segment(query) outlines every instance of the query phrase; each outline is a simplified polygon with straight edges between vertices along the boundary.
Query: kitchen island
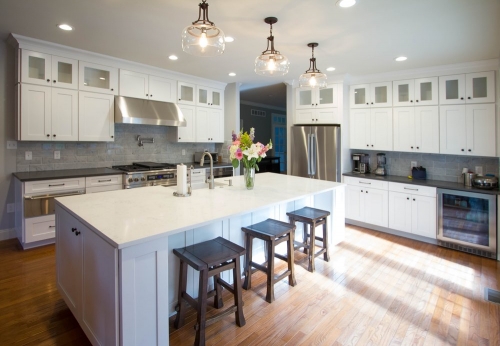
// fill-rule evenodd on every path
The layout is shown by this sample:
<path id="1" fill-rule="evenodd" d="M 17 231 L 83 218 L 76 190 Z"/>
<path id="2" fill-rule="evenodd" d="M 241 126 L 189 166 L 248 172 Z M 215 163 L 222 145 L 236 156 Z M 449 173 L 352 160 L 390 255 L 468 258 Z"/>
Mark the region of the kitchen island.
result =
<path id="1" fill-rule="evenodd" d="M 217 179 L 215 190 L 205 189 L 194 190 L 191 197 L 173 197 L 176 187 L 151 187 L 138 189 L 114 191 L 99 194 L 64 197 L 56 199 L 56 245 L 57 287 L 91 342 L 96 345 L 168 345 L 169 333 L 168 317 L 174 313 L 178 275 L 178 261 L 172 253 L 172 249 L 189 245 L 221 236 L 233 242 L 243 246 L 243 234 L 240 228 L 269 218 L 287 221 L 286 212 L 309 206 L 331 211 L 329 226 L 331 245 L 339 243 L 344 237 L 344 207 L 345 193 L 343 184 L 264 172 L 257 176 L 254 190 L 246 190 L 242 176 L 232 178 L 233 186 L 229 186 L 227 178 Z M 187 291 L 194 296 L 197 278 L 190 270 Z M 258 243 L 254 250 L 259 251 Z"/>

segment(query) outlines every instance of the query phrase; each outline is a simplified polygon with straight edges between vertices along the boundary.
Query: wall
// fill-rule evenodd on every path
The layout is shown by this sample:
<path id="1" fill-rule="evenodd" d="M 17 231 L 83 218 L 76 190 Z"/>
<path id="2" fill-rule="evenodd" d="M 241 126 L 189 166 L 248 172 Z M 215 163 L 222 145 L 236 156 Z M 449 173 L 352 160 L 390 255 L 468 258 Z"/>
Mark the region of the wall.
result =
<path id="1" fill-rule="evenodd" d="M 499 176 L 499 159 L 495 157 L 488 158 L 486 157 L 475 157 L 435 154 L 422 154 L 399 152 L 365 151 L 357 150 L 351 150 L 351 153 L 362 152 L 370 154 L 370 167 L 373 172 L 377 165 L 377 153 L 385 153 L 387 164 L 387 174 L 399 176 L 407 176 L 411 174 L 411 161 L 416 161 L 418 166 L 422 166 L 426 168 L 427 174 L 427 179 L 455 182 L 464 182 L 461 173 L 463 168 L 467 168 L 473 172 L 476 166 L 482 166 L 484 175 L 489 173 Z"/>
<path id="2" fill-rule="evenodd" d="M 257 105 L 247 104 L 243 101 L 241 101 L 240 106 L 240 117 L 242 121 L 243 131 L 249 132 L 250 128 L 253 127 L 255 128 L 255 142 L 260 142 L 266 145 L 272 137 L 272 113 L 282 114 L 285 115 L 287 110 L 278 110 L 274 108 L 269 108 L 264 105 Z M 266 112 L 266 117 L 254 116 L 250 115 L 252 109 L 264 111 Z"/>
<path id="3" fill-rule="evenodd" d="M 14 237 L 14 213 L 7 214 L 7 203 L 14 203 L 14 199 L 12 177 L 11 173 L 16 170 L 16 155 L 15 150 L 6 150 L 6 140 L 12 140 L 15 138 L 14 111 L 15 59 L 14 49 L 7 45 L 5 41 L 0 41 L 0 240 Z"/>

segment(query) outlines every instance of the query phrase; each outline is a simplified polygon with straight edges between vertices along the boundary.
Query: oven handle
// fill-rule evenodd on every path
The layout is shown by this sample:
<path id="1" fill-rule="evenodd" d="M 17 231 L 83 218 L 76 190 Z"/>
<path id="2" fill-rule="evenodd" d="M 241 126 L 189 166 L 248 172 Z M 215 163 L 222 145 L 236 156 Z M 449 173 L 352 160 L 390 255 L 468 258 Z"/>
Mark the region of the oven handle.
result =
<path id="1" fill-rule="evenodd" d="M 24 198 L 29 200 L 44 199 L 53 198 L 62 197 L 74 195 L 84 194 L 86 192 L 83 190 L 79 190 L 75 191 L 72 191 L 67 193 L 61 194 L 50 194 L 34 196 L 25 196 Z"/>

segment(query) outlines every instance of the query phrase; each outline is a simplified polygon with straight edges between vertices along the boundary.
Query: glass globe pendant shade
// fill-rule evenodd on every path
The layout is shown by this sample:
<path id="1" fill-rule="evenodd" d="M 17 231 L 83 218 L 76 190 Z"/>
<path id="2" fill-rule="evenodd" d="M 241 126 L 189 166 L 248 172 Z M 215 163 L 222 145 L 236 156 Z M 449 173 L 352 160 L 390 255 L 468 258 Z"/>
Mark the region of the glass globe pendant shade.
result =
<path id="1" fill-rule="evenodd" d="M 274 37 L 272 34 L 272 24 L 274 24 L 279 20 L 274 17 L 267 17 L 264 21 L 268 24 L 270 24 L 270 35 L 267 39 L 267 49 L 260 54 L 255 60 L 255 73 L 259 75 L 269 76 L 278 75 L 284 75 L 288 72 L 290 63 L 288 59 L 278 51 L 274 47 Z"/>
<path id="2" fill-rule="evenodd" d="M 327 76 L 316 68 L 316 59 L 314 56 L 314 48 L 318 46 L 318 43 L 309 43 L 308 46 L 312 48 L 312 58 L 310 58 L 310 66 L 308 70 L 303 74 L 299 77 L 299 87 L 323 88 L 327 86 Z"/>
<path id="3" fill-rule="evenodd" d="M 203 0 L 199 5 L 199 19 L 183 29 L 182 36 L 182 48 L 184 52 L 198 56 L 215 56 L 220 55 L 224 52 L 225 46 L 225 39 L 223 31 L 219 28 L 215 26 L 213 22 L 209 21 L 208 16 L 208 5 L 205 0 Z"/>

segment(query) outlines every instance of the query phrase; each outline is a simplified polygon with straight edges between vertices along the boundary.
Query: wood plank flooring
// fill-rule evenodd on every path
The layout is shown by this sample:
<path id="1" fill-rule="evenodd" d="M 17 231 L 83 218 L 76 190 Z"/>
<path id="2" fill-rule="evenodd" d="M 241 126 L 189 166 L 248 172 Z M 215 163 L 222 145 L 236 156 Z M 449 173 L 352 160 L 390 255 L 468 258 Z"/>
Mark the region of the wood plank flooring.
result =
<path id="1" fill-rule="evenodd" d="M 500 305 L 484 301 L 484 287 L 500 290 L 500 264 L 496 261 L 358 227 L 348 226 L 345 241 L 331 250 L 331 260 L 328 264 L 319 257 L 316 261 L 316 270 L 314 274 L 307 272 L 305 263 L 296 266 L 297 287 L 289 287 L 286 278 L 275 286 L 276 301 L 269 305 L 264 299 L 266 287 L 264 273 L 255 273 L 252 280 L 253 288 L 243 292 L 246 325 L 240 328 L 235 325 L 233 314 L 207 328 L 207 345 L 482 345 L 500 345 Z M 16 240 L 0 241 L 0 345 L 86 345 L 90 344 L 56 289 L 55 280 L 55 249 L 53 245 L 26 251 L 21 250 Z M 193 345 L 195 313 L 191 310 L 187 314 L 185 326 L 177 331 L 170 323 L 170 345 Z M 225 306 L 231 305 L 231 295 L 224 294 Z M 298 260 L 303 255 L 296 251 Z"/>

